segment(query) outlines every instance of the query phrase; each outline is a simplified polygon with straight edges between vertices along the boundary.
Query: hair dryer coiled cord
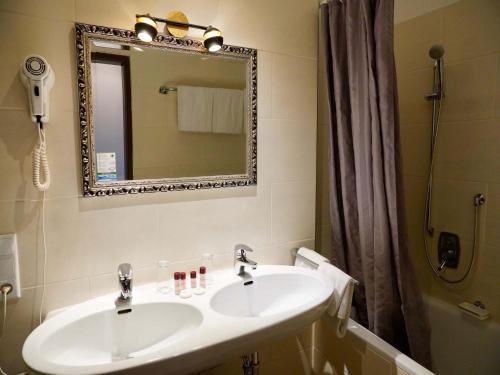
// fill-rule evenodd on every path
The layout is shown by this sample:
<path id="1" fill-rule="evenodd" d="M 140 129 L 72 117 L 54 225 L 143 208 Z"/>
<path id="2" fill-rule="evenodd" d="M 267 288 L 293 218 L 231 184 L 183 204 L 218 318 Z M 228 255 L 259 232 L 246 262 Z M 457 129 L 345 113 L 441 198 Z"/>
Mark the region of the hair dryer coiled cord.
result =
<path id="1" fill-rule="evenodd" d="M 40 191 L 45 191 L 49 188 L 50 184 L 50 173 L 47 155 L 46 152 L 46 147 L 45 134 L 42 122 L 38 118 L 38 126 L 39 142 L 35 147 L 33 151 L 33 183 L 36 188 Z M 43 182 L 40 181 L 43 173 Z"/>

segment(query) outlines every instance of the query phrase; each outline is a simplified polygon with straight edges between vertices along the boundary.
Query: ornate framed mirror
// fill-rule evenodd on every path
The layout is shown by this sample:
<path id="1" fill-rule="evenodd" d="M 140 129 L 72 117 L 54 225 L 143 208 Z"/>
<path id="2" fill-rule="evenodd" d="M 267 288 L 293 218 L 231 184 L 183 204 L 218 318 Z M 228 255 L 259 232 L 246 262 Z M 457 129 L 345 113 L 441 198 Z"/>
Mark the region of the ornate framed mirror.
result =
<path id="1" fill-rule="evenodd" d="M 83 196 L 100 196 L 256 185 L 257 179 L 257 54 L 255 49 L 226 45 L 217 53 L 206 52 L 201 41 L 160 35 L 153 42 L 147 43 L 140 41 L 133 31 L 93 25 L 76 23 L 77 73 L 83 188 Z"/>

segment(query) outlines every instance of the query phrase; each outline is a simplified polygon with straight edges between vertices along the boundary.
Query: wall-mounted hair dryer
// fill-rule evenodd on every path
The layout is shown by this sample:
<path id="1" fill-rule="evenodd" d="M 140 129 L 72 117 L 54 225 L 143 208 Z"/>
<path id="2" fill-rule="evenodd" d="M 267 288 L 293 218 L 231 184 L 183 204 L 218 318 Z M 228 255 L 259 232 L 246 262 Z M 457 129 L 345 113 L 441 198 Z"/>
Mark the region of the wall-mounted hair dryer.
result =
<path id="1" fill-rule="evenodd" d="M 42 123 L 48 122 L 49 118 L 49 94 L 55 82 L 55 76 L 53 71 L 48 63 L 42 56 L 32 54 L 26 57 L 22 64 L 20 74 L 21 80 L 28 91 L 29 104 L 30 108 L 31 118 L 33 122 Z"/>
<path id="2" fill-rule="evenodd" d="M 33 151 L 33 185 L 40 191 L 46 191 L 50 185 L 50 173 L 46 150 L 45 132 L 43 126 L 49 119 L 49 94 L 55 82 L 55 75 L 49 64 L 42 56 L 32 54 L 26 57 L 22 64 L 20 74 L 21 81 L 27 89 L 29 102 L 29 107 L 32 121 L 36 123 L 38 127 L 39 143 L 35 147 Z"/>

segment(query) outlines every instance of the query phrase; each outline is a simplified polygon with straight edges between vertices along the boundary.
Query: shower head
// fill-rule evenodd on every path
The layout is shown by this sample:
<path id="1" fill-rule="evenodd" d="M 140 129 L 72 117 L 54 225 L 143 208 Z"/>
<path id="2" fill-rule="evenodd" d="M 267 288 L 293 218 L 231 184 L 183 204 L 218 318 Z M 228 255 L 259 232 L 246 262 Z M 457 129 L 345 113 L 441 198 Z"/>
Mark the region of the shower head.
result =
<path id="1" fill-rule="evenodd" d="M 443 59 L 444 53 L 444 47 L 439 44 L 435 44 L 430 48 L 429 52 L 429 56 L 434 60 L 433 65 L 433 92 L 430 94 L 425 96 L 426 99 L 432 101 L 441 100 L 444 96 L 444 63 Z"/>
<path id="2" fill-rule="evenodd" d="M 444 48 L 442 45 L 436 44 L 431 47 L 429 51 L 429 56 L 433 59 L 437 60 L 442 58 L 444 54 Z"/>

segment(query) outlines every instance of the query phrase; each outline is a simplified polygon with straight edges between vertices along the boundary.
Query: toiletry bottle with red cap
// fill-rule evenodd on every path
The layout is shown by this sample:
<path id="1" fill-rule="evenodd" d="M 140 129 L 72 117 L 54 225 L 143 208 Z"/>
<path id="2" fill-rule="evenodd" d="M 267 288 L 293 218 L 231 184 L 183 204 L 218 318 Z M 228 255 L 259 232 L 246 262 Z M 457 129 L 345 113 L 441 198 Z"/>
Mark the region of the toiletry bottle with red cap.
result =
<path id="1" fill-rule="evenodd" d="M 175 294 L 178 295 L 180 294 L 181 286 L 181 279 L 180 281 L 181 276 L 180 272 L 175 272 L 174 275 L 174 284 Z"/>
<path id="2" fill-rule="evenodd" d="M 197 275 L 196 271 L 191 271 L 190 274 L 190 285 L 191 289 L 196 289 L 197 285 Z"/>
<path id="3" fill-rule="evenodd" d="M 199 270 L 199 272 L 200 288 L 206 289 L 206 268 L 205 266 L 201 266 Z"/>
<path id="4" fill-rule="evenodd" d="M 181 291 L 185 289 L 186 289 L 186 274 L 185 272 L 181 272 L 180 275 L 181 287 Z"/>

